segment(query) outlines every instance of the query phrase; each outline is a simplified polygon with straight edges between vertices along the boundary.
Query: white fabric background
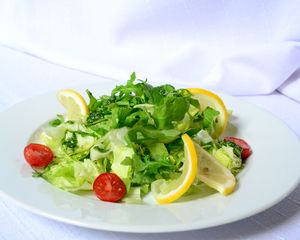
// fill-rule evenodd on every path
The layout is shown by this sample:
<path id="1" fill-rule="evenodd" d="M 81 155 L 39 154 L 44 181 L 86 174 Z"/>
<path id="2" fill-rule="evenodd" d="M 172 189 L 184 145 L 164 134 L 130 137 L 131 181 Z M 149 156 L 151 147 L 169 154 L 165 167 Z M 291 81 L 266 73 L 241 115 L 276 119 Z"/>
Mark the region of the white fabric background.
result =
<path id="1" fill-rule="evenodd" d="M 274 0 L 252 1 L 230 0 L 226 1 L 192 0 L 141 1 L 133 0 L 126 1 L 58 0 L 0 0 L 0 70 L 0 112 L 16 103 L 32 96 L 52 90 L 77 85 L 101 82 L 103 76 L 114 81 L 127 79 L 130 73 L 135 70 L 141 78 L 149 77 L 152 82 L 187 83 L 191 86 L 205 87 L 236 95 L 254 95 L 239 97 L 263 107 L 282 120 L 300 137 L 300 16 L 299 12 L 300 1 L 292 0 L 286 1 Z M 296 190 L 282 202 L 262 213 L 238 222 L 210 229 L 183 233 L 165 234 L 128 234 L 97 231 L 80 228 L 60 223 L 37 216 L 21 209 L 4 198 L 0 200 L 0 239 L 126 239 L 298 239 L 300 235 L 300 185 Z"/>
<path id="2" fill-rule="evenodd" d="M 119 79 L 131 71 L 136 71 L 143 78 L 147 76 L 153 81 L 180 82 L 184 81 L 194 85 L 221 90 L 227 93 L 242 95 L 265 94 L 271 93 L 276 89 L 300 102 L 300 80 L 298 75 L 294 75 L 292 80 L 286 81 L 300 67 L 300 16 L 299 12 L 300 2 L 296 0 L 283 1 L 277 0 L 248 1 L 234 0 L 223 1 L 193 0 L 140 1 L 136 0 L 122 1 L 123 0 L 105 1 L 79 0 L 47 0 L 43 1 L 33 0 L 1 0 L 0 5 L 0 43 L 27 52 L 56 63 L 108 77 Z"/>

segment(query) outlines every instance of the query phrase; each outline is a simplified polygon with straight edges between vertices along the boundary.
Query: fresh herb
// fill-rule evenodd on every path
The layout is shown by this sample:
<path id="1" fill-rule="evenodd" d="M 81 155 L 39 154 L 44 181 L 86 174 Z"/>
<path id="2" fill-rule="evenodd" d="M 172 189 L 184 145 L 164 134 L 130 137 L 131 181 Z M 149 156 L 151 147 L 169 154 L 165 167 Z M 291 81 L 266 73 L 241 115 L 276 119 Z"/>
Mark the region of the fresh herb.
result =
<path id="1" fill-rule="evenodd" d="M 53 120 L 49 122 L 49 125 L 53 127 L 57 127 L 58 126 L 64 122 L 64 118 L 63 115 L 60 115 L 58 114 L 56 119 Z"/>
<path id="2" fill-rule="evenodd" d="M 233 149 L 234 154 L 239 158 L 241 158 L 242 148 L 233 142 L 227 141 L 220 141 L 220 145 L 232 147 Z"/>
<path id="3" fill-rule="evenodd" d="M 76 133 L 71 131 L 66 131 L 64 139 L 62 140 L 62 144 L 63 148 L 67 150 L 74 151 L 76 149 L 78 141 L 76 135 Z"/>
<path id="4" fill-rule="evenodd" d="M 203 112 L 202 114 L 203 118 L 203 122 L 204 128 L 208 130 L 209 134 L 210 132 L 211 134 L 214 129 L 214 124 L 216 123 L 217 117 L 219 114 L 219 112 L 210 107 L 206 107 Z"/>
<path id="5" fill-rule="evenodd" d="M 39 178 L 37 177 L 42 177 L 43 175 L 43 173 L 41 172 L 35 171 L 32 173 L 32 177 Z"/>

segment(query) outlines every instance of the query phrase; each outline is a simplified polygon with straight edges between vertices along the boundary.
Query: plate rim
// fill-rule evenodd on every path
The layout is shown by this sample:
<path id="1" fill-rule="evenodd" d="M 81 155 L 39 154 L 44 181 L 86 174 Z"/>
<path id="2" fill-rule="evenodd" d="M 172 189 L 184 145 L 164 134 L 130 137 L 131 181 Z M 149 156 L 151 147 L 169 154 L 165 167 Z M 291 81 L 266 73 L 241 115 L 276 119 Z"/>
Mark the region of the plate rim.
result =
<path id="1" fill-rule="evenodd" d="M 4 197 L 8 199 L 18 206 L 28 211 L 41 216 L 64 223 L 86 228 L 107 231 L 121 232 L 134 233 L 165 233 L 185 231 L 197 230 L 215 227 L 235 222 L 250 217 L 259 213 L 267 210 L 273 206 L 277 204 L 287 197 L 290 193 L 294 191 L 299 184 L 300 180 L 300 173 L 297 180 L 279 197 L 273 201 L 269 202 L 268 206 L 262 206 L 258 208 L 254 211 L 249 213 L 231 218 L 227 220 L 216 221 L 215 223 L 205 224 L 187 224 L 173 225 L 163 226 L 162 228 L 158 228 L 154 225 L 149 227 L 145 226 L 131 227 L 130 228 L 126 225 L 111 225 L 111 224 L 100 226 L 96 224 L 90 225 L 92 223 L 80 222 L 59 216 L 43 211 L 23 202 L 19 199 L 17 199 L 4 192 L 1 188 L 0 191 L 0 196 Z M 269 111 L 263 108 L 252 103 L 250 103 L 242 99 L 238 99 L 233 96 L 221 93 L 220 95 L 230 98 L 234 101 L 244 102 L 242 103 L 247 104 L 267 114 L 280 124 L 295 137 L 299 140 L 298 137 L 290 127 L 284 122 L 275 116 Z M 55 91 L 51 91 L 46 93 L 40 94 L 24 100 L 11 106 L 0 113 L 0 116 L 11 109 L 18 105 L 31 100 L 53 94 L 54 95 Z M 92 86 L 98 86 L 102 83 L 91 84 L 84 87 L 85 88 Z M 75 86 L 74 89 L 84 89 L 82 84 L 82 86 Z M 113 85 L 117 84 L 114 82 L 106 81 Z"/>

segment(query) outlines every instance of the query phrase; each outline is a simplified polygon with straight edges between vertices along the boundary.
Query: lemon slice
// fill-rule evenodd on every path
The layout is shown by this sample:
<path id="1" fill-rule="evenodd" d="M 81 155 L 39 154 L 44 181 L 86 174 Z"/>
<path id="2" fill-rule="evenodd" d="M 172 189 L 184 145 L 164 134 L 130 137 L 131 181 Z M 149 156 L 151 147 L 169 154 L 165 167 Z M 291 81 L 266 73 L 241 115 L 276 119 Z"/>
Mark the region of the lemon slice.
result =
<path id="1" fill-rule="evenodd" d="M 65 89 L 58 92 L 57 97 L 59 101 L 65 108 L 67 112 L 66 115 L 66 119 L 69 120 L 77 120 L 85 118 L 88 114 L 89 112 L 87 104 L 84 98 L 77 92 L 73 90 L 69 89 Z"/>
<path id="2" fill-rule="evenodd" d="M 214 133 L 213 132 L 212 137 L 216 138 L 220 136 L 224 131 L 227 125 L 228 119 L 228 114 L 227 110 L 223 101 L 219 96 L 212 92 L 204 89 L 198 88 L 189 88 L 188 90 L 192 93 L 193 97 L 199 101 L 201 110 L 202 111 L 208 106 L 220 112 L 220 113 L 217 118 L 217 122 Z"/>
<path id="3" fill-rule="evenodd" d="M 182 139 L 184 144 L 184 148 L 185 156 L 182 168 L 182 172 L 179 178 L 172 180 L 167 181 L 162 179 L 157 180 L 152 183 L 151 187 L 151 191 L 153 194 L 156 201 L 161 204 L 170 203 L 176 200 L 182 196 L 189 188 L 193 182 L 196 176 L 197 172 L 197 158 L 195 148 L 193 142 L 187 134 L 183 134 Z"/>
<path id="4" fill-rule="evenodd" d="M 224 195 L 230 194 L 235 188 L 236 184 L 236 180 L 234 176 L 230 171 L 230 170 L 225 167 L 221 164 L 210 154 L 199 145 L 196 143 L 194 143 L 195 148 L 198 160 L 198 171 L 197 175 L 201 181 L 205 183 L 209 186 L 215 189 L 219 192 Z"/>

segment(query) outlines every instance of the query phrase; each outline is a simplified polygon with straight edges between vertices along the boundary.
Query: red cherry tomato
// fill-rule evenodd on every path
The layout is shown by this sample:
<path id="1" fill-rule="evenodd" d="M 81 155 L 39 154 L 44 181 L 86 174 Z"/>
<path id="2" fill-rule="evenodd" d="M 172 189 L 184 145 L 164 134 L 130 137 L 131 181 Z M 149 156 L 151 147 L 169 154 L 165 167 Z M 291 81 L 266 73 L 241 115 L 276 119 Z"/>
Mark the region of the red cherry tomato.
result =
<path id="1" fill-rule="evenodd" d="M 33 167 L 44 167 L 48 165 L 53 159 L 54 155 L 50 148 L 46 146 L 41 144 L 31 143 L 24 148 L 24 156 L 27 162 Z"/>
<path id="2" fill-rule="evenodd" d="M 126 189 L 125 185 L 121 179 L 120 180 L 119 176 L 113 173 L 103 173 L 98 176 L 95 180 L 93 184 L 93 189 L 99 199 L 103 201 L 113 202 L 117 202 L 118 201 L 124 197 L 126 193 Z"/>
<path id="3" fill-rule="evenodd" d="M 247 142 L 242 139 L 230 136 L 224 138 L 225 141 L 229 141 L 234 143 L 241 147 L 242 149 L 242 151 L 241 156 L 242 160 L 246 160 L 252 153 L 252 152 L 251 148 Z"/>

